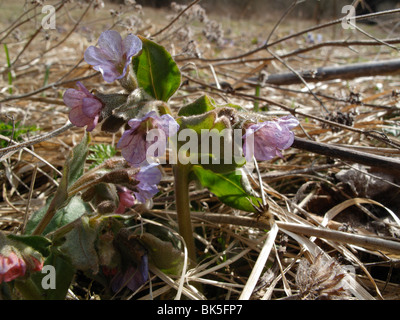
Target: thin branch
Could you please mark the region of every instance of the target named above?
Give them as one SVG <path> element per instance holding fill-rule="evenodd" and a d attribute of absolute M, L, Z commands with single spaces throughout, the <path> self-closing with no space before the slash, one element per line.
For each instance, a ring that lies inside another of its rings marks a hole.
<path fill-rule="evenodd" d="M 193 6 L 201 0 L 196 0 L 191 3 L 176 16 L 170 23 L 163 28 L 152 35 L 151 36 L 151 37 L 155 37 L 157 36 L 172 26 L 183 14 Z"/>
<path fill-rule="evenodd" d="M 68 130 L 74 126 L 72 123 L 68 122 L 63 126 L 55 130 L 45 134 L 37 137 L 31 140 L 21 143 L 4 148 L 0 149 L 0 161 L 4 160 L 3 157 L 7 154 L 14 151 L 17 151 L 26 147 L 31 146 L 33 145 L 52 138 Z"/>

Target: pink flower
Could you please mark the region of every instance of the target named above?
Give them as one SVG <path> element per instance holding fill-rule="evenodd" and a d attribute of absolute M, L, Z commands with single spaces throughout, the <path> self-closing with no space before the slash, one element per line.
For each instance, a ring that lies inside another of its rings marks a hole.
<path fill-rule="evenodd" d="M 147 150 L 151 144 L 155 143 L 155 138 L 165 140 L 161 141 L 157 140 L 157 143 L 161 143 L 164 147 L 159 153 L 159 149 L 156 150 L 156 154 L 153 156 L 161 156 L 164 151 L 165 153 L 167 138 L 168 137 L 175 134 L 178 130 L 179 126 L 172 116 L 166 114 L 159 117 L 154 110 L 145 115 L 142 119 L 132 119 L 127 122 L 131 129 L 125 131 L 122 136 L 117 145 L 121 150 L 122 155 L 131 165 L 136 166 L 141 164 L 146 160 Z M 153 129 L 157 130 L 151 133 L 156 133 L 153 141 L 147 141 L 146 137 L 147 137 L 148 132 Z"/>
<path fill-rule="evenodd" d="M 11 251 L 7 254 L 0 254 L 0 283 L 4 282 L 8 282 L 25 275 L 26 269 L 26 265 L 25 261 L 21 258 L 15 253 L 15 252 Z"/>
<path fill-rule="evenodd" d="M 20 277 L 23 277 L 27 273 L 39 271 L 43 268 L 43 260 L 41 254 L 30 247 L 21 242 L 12 240 L 0 232 L 0 285 L 3 281 L 8 282 Z"/>
<path fill-rule="evenodd" d="M 30 271 L 34 272 L 37 271 L 41 271 L 43 267 L 44 263 L 44 261 L 36 258 L 32 256 L 30 256 L 31 263 L 30 268 L 31 266 Z"/>
<path fill-rule="evenodd" d="M 117 193 L 118 193 L 119 199 L 119 205 L 116 211 L 115 212 L 119 214 L 121 214 L 125 212 L 126 208 L 132 207 L 135 203 L 135 198 L 132 193 L 132 191 L 125 187 L 120 187 L 122 188 L 117 188 L 119 189 Z"/>
<path fill-rule="evenodd" d="M 276 156 L 282 157 L 281 150 L 287 149 L 293 144 L 294 138 L 294 133 L 290 130 L 297 126 L 299 122 L 294 116 L 286 116 L 274 121 L 267 121 L 250 125 L 246 130 L 246 132 L 243 136 L 244 142 L 243 149 L 246 161 L 250 162 L 253 156 L 260 161 L 270 160 Z"/>
<path fill-rule="evenodd" d="M 142 49 L 142 42 L 138 37 L 130 34 L 123 41 L 118 31 L 108 30 L 101 34 L 98 41 L 98 47 L 91 46 L 84 52 L 84 58 L 87 63 L 93 66 L 94 69 L 101 72 L 105 81 L 109 83 L 124 77 L 133 56 L 137 55 Z"/>
<path fill-rule="evenodd" d="M 81 127 L 87 126 L 87 131 L 89 132 L 93 130 L 97 124 L 99 120 L 100 114 L 103 106 L 101 102 L 92 94 L 86 89 L 82 83 L 77 82 L 78 90 L 74 89 L 67 89 L 63 97 L 64 102 L 67 106 L 71 108 L 69 115 L 69 118 L 72 124 L 76 126 Z"/>

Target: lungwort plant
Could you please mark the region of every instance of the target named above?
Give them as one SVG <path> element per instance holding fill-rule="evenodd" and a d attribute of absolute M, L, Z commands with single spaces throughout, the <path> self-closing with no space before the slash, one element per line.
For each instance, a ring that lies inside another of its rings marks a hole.
<path fill-rule="evenodd" d="M 134 291 L 147 282 L 152 266 L 168 274 L 181 274 L 184 263 L 183 246 L 186 246 L 190 263 L 193 267 L 197 260 L 190 215 L 189 183 L 194 179 L 215 194 L 224 204 L 243 211 L 256 212 L 262 201 L 256 191 L 252 189 L 245 172 L 252 169 L 255 160 L 266 161 L 278 156 L 293 143 L 294 135 L 291 130 L 299 124 L 295 117 L 289 116 L 278 119 L 267 119 L 260 114 L 249 113 L 234 104 L 218 105 L 211 97 L 203 96 L 190 104 L 182 106 L 176 115 L 171 112 L 169 101 L 181 85 L 181 72 L 171 56 L 162 46 L 141 36 L 129 35 L 124 39 L 115 31 L 106 31 L 101 34 L 97 47 L 91 46 L 85 51 L 84 60 L 101 73 L 106 83 L 118 82 L 124 92 L 107 94 L 90 90 L 78 81 L 75 89 L 68 89 L 64 94 L 64 102 L 70 108 L 69 119 L 75 126 L 87 128 L 82 141 L 73 148 L 65 163 L 58 189 L 47 201 L 46 205 L 32 215 L 25 228 L 25 234 L 17 236 L 0 236 L 0 283 L 12 297 L 15 287 L 24 298 L 49 299 L 64 299 L 75 273 L 82 272 L 108 289 L 110 297 L 126 287 Z M 138 203 L 148 204 L 157 193 L 162 174 L 160 167 L 168 163 L 174 167 L 175 202 L 182 245 L 145 228 L 137 228 L 137 221 L 124 214 L 127 209 Z M 123 157 L 111 157 L 86 170 L 91 133 L 96 127 L 105 132 L 114 133 L 124 130 L 116 148 Z"/>

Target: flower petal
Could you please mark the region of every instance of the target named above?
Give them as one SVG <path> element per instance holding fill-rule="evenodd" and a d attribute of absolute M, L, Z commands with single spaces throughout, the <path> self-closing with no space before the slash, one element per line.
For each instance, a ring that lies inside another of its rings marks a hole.
<path fill-rule="evenodd" d="M 171 115 L 167 114 L 166 114 L 159 117 L 159 121 L 157 122 L 157 126 L 164 131 L 167 137 L 172 136 L 177 133 L 179 129 L 179 125 Z"/>
<path fill-rule="evenodd" d="M 158 163 L 152 163 L 146 166 L 142 167 L 141 167 L 140 171 L 136 174 L 136 179 L 140 181 L 141 182 L 146 183 L 150 185 L 154 185 L 159 183 L 162 177 L 162 175 L 158 167 Z"/>
<path fill-rule="evenodd" d="M 71 108 L 77 107 L 81 105 L 81 103 L 82 99 L 86 97 L 85 93 L 75 89 L 67 89 L 64 94 L 63 96 L 63 100 L 66 105 Z"/>
<path fill-rule="evenodd" d="M 101 73 L 103 77 L 106 82 L 111 83 L 117 79 L 121 79 L 123 75 L 117 70 L 116 64 L 119 63 L 109 59 L 107 54 L 104 53 L 101 49 L 91 46 L 85 51 L 84 58 L 87 63 L 93 66 L 93 68 Z"/>
<path fill-rule="evenodd" d="M 82 110 L 82 107 L 75 107 L 74 109 L 73 107 L 69 113 L 69 119 L 71 123 L 78 127 L 83 127 L 91 123 L 92 123 L 92 119 L 86 116 L 85 115 Z"/>
<path fill-rule="evenodd" d="M 132 165 L 138 165 L 143 162 L 146 158 L 146 143 L 145 138 L 143 135 L 139 134 L 133 134 L 129 143 L 125 143 L 129 140 L 128 136 L 126 136 L 125 140 L 122 141 L 121 145 L 126 145 L 122 148 L 121 152 L 123 157 Z M 116 146 L 118 147 L 119 142 Z M 123 138 L 122 136 L 120 140 Z"/>
<path fill-rule="evenodd" d="M 95 98 L 84 98 L 82 101 L 82 112 L 88 117 L 92 118 L 99 115 L 101 111 L 102 107 L 102 103 L 98 100 Z"/>
<path fill-rule="evenodd" d="M 123 53 L 123 54 L 129 62 L 131 58 L 139 53 L 142 49 L 142 42 L 137 36 L 130 34 L 122 41 Z"/>
<path fill-rule="evenodd" d="M 99 46 L 103 53 L 107 58 L 107 59 L 113 61 L 118 62 L 120 61 L 123 54 L 123 48 L 121 35 L 116 31 L 114 30 L 109 30 L 102 32 L 99 38 L 98 43 Z"/>

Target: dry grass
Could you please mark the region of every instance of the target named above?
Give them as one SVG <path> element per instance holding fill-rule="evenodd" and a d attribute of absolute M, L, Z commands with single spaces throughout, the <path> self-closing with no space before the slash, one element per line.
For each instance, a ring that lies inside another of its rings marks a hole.
<path fill-rule="evenodd" d="M 388 210 L 398 217 L 400 210 L 398 198 L 400 178 L 397 171 L 384 171 L 379 168 L 360 167 L 355 164 L 292 148 L 284 153 L 285 158 L 259 164 L 263 185 L 277 228 L 267 233 L 268 225 L 220 203 L 216 197 L 195 185 L 191 186 L 191 200 L 199 260 L 198 267 L 181 276 L 193 283 L 203 284 L 203 296 L 190 286 L 179 287 L 179 278 L 169 278 L 153 268 L 151 282 L 152 298 L 174 298 L 177 292 L 191 299 L 246 299 L 317 298 L 398 299 L 400 295 L 399 253 L 382 246 L 380 250 L 342 239 L 329 230 L 346 231 L 351 234 L 399 242 L 400 226 Z M 78 7 L 73 3 L 65 5 L 57 17 L 57 30 L 42 31 L 34 17 L 5 37 L 0 32 L 0 42 L 7 43 L 12 61 L 21 52 L 37 29 L 37 34 L 12 67 L 12 94 L 8 93 L 6 58 L 2 47 L 0 53 L 2 77 L 0 97 L 2 122 L 12 118 L 24 125 L 37 125 L 41 131 L 27 134 L 23 138 L 28 141 L 35 134 L 44 134 L 64 125 L 69 117 L 62 100 L 63 91 L 82 78 L 87 87 L 104 91 L 115 91 L 114 85 L 105 85 L 81 59 L 87 46 L 95 43 L 101 31 L 111 27 L 126 33 L 126 18 L 140 17 L 129 31 L 150 36 L 167 24 L 174 11 L 145 8 L 141 14 L 134 10 L 116 17 L 110 16 L 109 9 L 120 11 L 120 7 L 107 4 L 104 9 L 90 10 L 77 24 L 87 4 Z M 318 67 L 376 60 L 394 59 L 398 51 L 385 45 L 345 47 L 325 46 L 286 58 L 283 63 L 274 57 L 311 45 L 306 42 L 307 34 L 298 35 L 271 47 L 272 53 L 263 50 L 236 59 L 232 58 L 256 49 L 270 34 L 281 13 L 269 16 L 262 20 L 220 18 L 217 13 L 207 12 L 209 18 L 222 22 L 223 36 L 210 41 L 201 34 L 205 24 L 197 20 L 179 20 L 155 39 L 172 53 L 182 70 L 184 80 L 188 80 L 171 102 L 174 110 L 206 93 L 221 103 L 231 102 L 252 110 L 256 102 L 255 87 L 245 81 L 250 77 L 257 77 L 264 72 L 272 74 L 289 72 L 289 67 L 299 71 Z M 367 77 L 344 81 L 336 80 L 286 86 L 261 85 L 259 97 L 269 99 L 259 102 L 260 113 L 279 115 L 295 110 L 301 123 L 295 135 L 333 145 L 337 144 L 371 153 L 397 158 L 399 154 L 399 76 Z M 1 160 L 0 185 L 0 230 L 10 233 L 20 231 L 27 216 L 39 208 L 56 188 L 65 155 L 82 138 L 83 128 L 73 128 L 51 139 L 5 156 Z M 132 208 L 131 215 L 136 218 L 140 216 L 147 225 L 160 224 L 162 228 L 175 228 L 172 169 L 166 165 L 162 183 L 152 209 Z M 371 40 L 360 32 L 344 30 L 338 24 L 313 31 L 314 38 L 321 33 L 323 42 L 331 40 Z M 67 298 L 87 299 L 101 297 L 101 290 L 80 274 Z M 1 1 L 0 31 L 10 26 L 24 9 L 24 1 Z M 273 42 L 315 25 L 314 21 L 283 20 L 271 36 Z M 372 26 L 359 24 L 360 28 L 380 39 L 395 38 L 398 31 L 386 23 Z M 98 130 L 93 132 L 93 143 L 115 143 L 119 137 L 106 135 Z M 119 298 L 149 299 L 149 282 L 135 295 L 126 294 Z M 347 117 L 349 121 L 344 128 L 332 127 L 323 120 L 339 121 Z M 312 229 L 322 225 L 328 231 L 326 237 L 313 237 Z M 219 90 L 213 84 L 228 82 L 236 91 Z M 309 227 L 311 233 L 286 227 L 285 223 Z M 374 139 L 359 132 L 379 132 L 383 139 Z M 258 177 L 254 176 L 252 184 L 259 189 Z M 346 266 L 356 273 L 348 275 L 345 271 Z M 46 67 L 50 78 L 45 82 Z"/>

